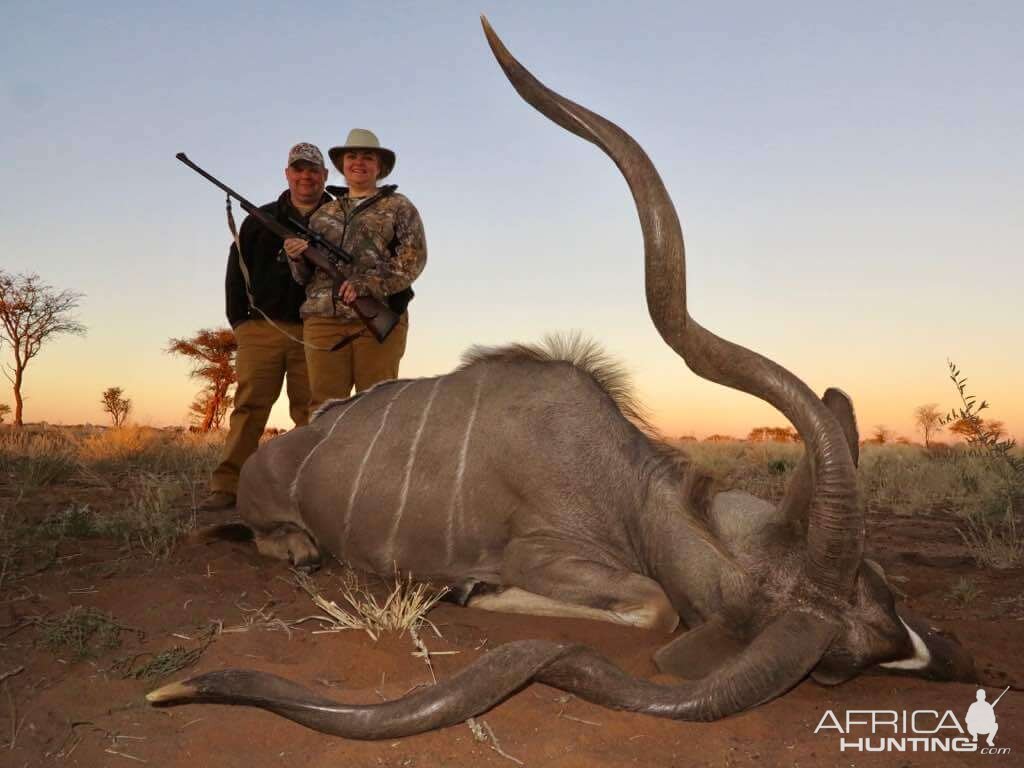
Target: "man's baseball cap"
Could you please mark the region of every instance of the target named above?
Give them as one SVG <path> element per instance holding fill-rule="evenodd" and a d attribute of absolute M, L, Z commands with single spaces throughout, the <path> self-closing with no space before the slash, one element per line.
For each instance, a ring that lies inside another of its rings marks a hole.
<path fill-rule="evenodd" d="M 304 161 L 325 168 L 324 160 L 321 152 L 316 146 L 310 143 L 302 142 L 293 146 L 290 150 L 288 156 L 288 166 L 292 166 L 295 162 Z"/>

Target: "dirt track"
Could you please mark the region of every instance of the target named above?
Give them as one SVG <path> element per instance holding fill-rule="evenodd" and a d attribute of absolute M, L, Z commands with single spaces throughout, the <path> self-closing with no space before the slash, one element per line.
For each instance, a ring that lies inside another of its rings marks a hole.
<path fill-rule="evenodd" d="M 16 747 L 0 757 L 0 765 L 132 766 L 140 759 L 157 766 L 431 766 L 510 766 L 515 764 L 475 739 L 467 725 L 394 741 L 358 742 L 323 736 L 259 710 L 212 705 L 157 709 L 146 705 L 143 695 L 161 682 L 227 666 L 253 667 L 284 675 L 338 700 L 368 702 L 399 696 L 432 678 L 407 637 L 386 637 L 375 643 L 364 633 L 313 634 L 314 622 L 286 632 L 261 629 L 220 634 L 191 669 L 154 682 L 123 678 L 113 665 L 138 653 L 157 653 L 177 645 L 197 647 L 173 634 L 195 637 L 211 620 L 239 626 L 256 607 L 283 619 L 297 619 L 318 612 L 281 565 L 260 559 L 248 545 L 223 542 L 183 545 L 167 563 L 127 554 L 112 542 L 68 539 L 60 544 L 57 561 L 39 573 L 14 583 L 0 599 L 0 675 L 24 667 L 5 681 L 9 694 L 0 695 L 0 733 L 7 742 L 16 727 Z M 806 682 L 784 697 L 748 713 L 714 724 L 679 723 L 601 709 L 541 685 L 530 686 L 484 716 L 504 751 L 529 766 L 851 766 L 1024 765 L 1024 692 L 1012 689 L 999 704 L 997 746 L 1013 750 L 1007 755 L 910 753 L 875 755 L 839 751 L 837 734 L 812 733 L 827 709 L 841 717 L 849 709 L 950 709 L 961 719 L 975 696 L 975 686 L 931 683 L 877 674 L 831 689 Z M 916 610 L 957 635 L 974 653 L 992 699 L 1005 684 L 1024 685 L 1024 590 L 1021 571 L 981 571 L 967 557 L 951 518 L 920 516 L 869 520 L 869 553 L 881 561 Z M 544 619 L 486 613 L 442 604 L 430 614 L 444 638 L 422 634 L 431 651 L 459 651 L 434 657 L 435 674 L 443 678 L 501 642 L 534 637 L 591 644 L 634 674 L 657 678 L 650 656 L 666 639 L 661 635 L 585 621 Z M 111 612 L 123 626 L 142 630 L 120 632 L 121 646 L 76 663 L 40 645 L 37 617 L 57 615 L 75 603 Z M 950 599 L 950 587 L 967 574 L 981 590 L 965 607 Z M 327 597 L 336 582 L 337 567 L 316 577 Z M 138 656 L 135 669 L 151 656 Z"/>

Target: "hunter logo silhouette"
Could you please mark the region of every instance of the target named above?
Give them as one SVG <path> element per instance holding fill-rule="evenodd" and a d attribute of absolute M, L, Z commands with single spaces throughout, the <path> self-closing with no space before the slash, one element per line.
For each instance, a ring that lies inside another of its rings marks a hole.
<path fill-rule="evenodd" d="M 986 700 L 986 693 L 984 689 L 978 689 L 976 695 L 976 701 L 970 705 L 965 718 L 968 731 L 977 743 L 979 735 L 987 735 L 987 743 L 990 747 L 994 746 L 994 739 L 998 729 L 998 724 L 996 720 L 994 709 L 1009 688 L 1008 686 L 991 705 Z"/>

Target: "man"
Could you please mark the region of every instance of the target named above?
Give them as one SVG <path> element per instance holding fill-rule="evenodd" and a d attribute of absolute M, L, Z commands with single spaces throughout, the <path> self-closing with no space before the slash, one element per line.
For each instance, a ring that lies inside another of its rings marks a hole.
<path fill-rule="evenodd" d="M 207 510 L 227 508 L 234 505 L 240 469 L 247 458 L 255 452 L 272 408 L 286 377 L 291 418 L 297 427 L 308 423 L 310 390 L 302 339 L 303 332 L 299 309 L 305 297 L 303 289 L 293 281 L 286 259 L 281 258 L 282 240 L 251 216 L 244 220 L 236 242 L 230 249 L 226 280 L 226 313 L 238 343 L 236 366 L 238 380 L 223 459 L 212 474 L 209 495 L 200 506 Z M 276 201 L 260 208 L 286 225 L 289 218 L 307 224 L 314 211 L 331 198 L 325 194 L 327 172 L 321 152 L 312 144 L 300 143 L 291 148 L 285 172 L 288 188 Z"/>
<path fill-rule="evenodd" d="M 311 408 L 315 410 L 328 399 L 349 397 L 353 388 L 359 393 L 382 380 L 396 378 L 405 348 L 409 322 L 406 312 L 384 342 L 379 344 L 363 327 L 351 304 L 357 296 L 371 296 L 381 301 L 407 290 L 424 269 L 427 255 L 423 225 L 416 207 L 392 185 L 378 186 L 378 182 L 389 175 L 397 161 L 393 150 L 382 148 L 376 135 L 364 129 L 352 129 L 344 145 L 330 149 L 331 160 L 347 181 L 348 187 L 331 190 L 338 198 L 321 207 L 310 220 L 310 228 L 332 243 L 346 249 L 355 259 L 354 267 L 343 266 L 347 278 L 334 298 L 332 279 L 320 269 L 313 269 L 301 255 L 309 243 L 297 237 L 284 242 L 296 281 L 305 284 L 307 299 L 302 306 L 312 398 Z M 355 340 L 338 351 L 328 351 L 337 341 L 356 334 Z"/>

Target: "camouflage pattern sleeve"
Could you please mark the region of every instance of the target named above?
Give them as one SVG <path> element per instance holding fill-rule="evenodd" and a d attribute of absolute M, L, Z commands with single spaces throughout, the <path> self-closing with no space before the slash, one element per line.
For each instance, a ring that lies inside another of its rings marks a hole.
<path fill-rule="evenodd" d="M 425 267 L 427 256 L 425 234 L 421 218 L 416 208 L 405 196 L 396 194 L 389 201 L 394 205 L 393 214 L 393 238 L 386 248 L 386 253 L 371 266 L 350 279 L 359 294 L 370 294 L 382 302 L 386 296 L 403 290 L 411 285 Z"/>
<path fill-rule="evenodd" d="M 286 257 L 291 274 L 296 283 L 300 285 L 306 285 L 312 277 L 314 269 L 306 259 L 296 260 Z"/>

